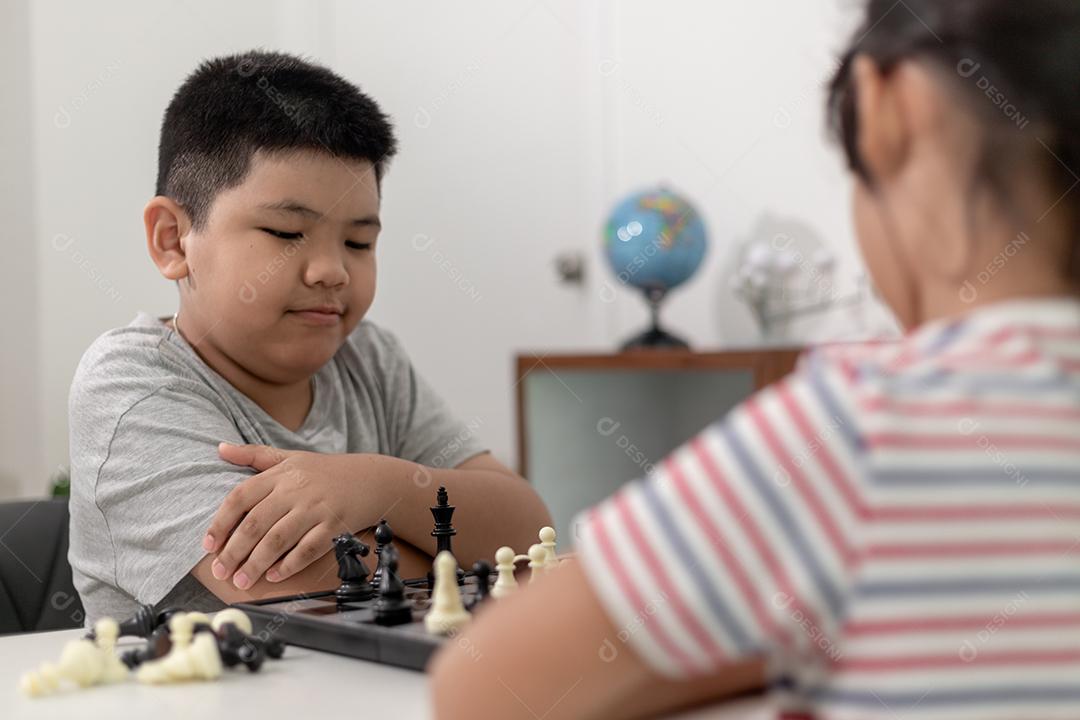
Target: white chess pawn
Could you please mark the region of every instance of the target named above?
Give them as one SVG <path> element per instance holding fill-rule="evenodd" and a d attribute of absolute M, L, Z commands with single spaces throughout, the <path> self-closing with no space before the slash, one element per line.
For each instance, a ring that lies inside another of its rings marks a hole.
<path fill-rule="evenodd" d="M 216 637 L 213 633 L 205 632 L 199 632 L 184 655 L 190 672 L 189 678 L 204 680 L 211 680 L 219 678 L 222 674 L 223 666 Z"/>
<path fill-rule="evenodd" d="M 31 698 L 51 693 L 59 688 L 61 680 L 68 680 L 81 687 L 87 687 L 101 682 L 104 674 L 104 664 L 100 650 L 92 641 L 82 639 L 68 642 L 61 654 L 59 661 L 56 665 L 44 663 L 37 672 L 26 673 L 20 680 L 20 689 Z"/>
<path fill-rule="evenodd" d="M 528 553 L 529 561 L 529 567 L 531 571 L 529 583 L 535 583 L 539 576 L 547 572 L 548 551 L 544 546 L 538 543 L 531 546 Z"/>
<path fill-rule="evenodd" d="M 251 635 L 253 631 L 253 626 L 251 621 L 247 614 L 236 608 L 227 608 L 216 613 L 210 625 L 216 634 L 226 624 L 234 624 L 240 631 L 246 635 Z"/>
<path fill-rule="evenodd" d="M 119 625 L 113 618 L 102 618 L 95 623 L 94 628 L 95 643 L 102 656 L 103 668 L 103 674 L 102 681 L 106 683 L 120 682 L 126 679 L 129 674 L 129 669 L 116 654 L 115 649 L 116 643 L 119 636 Z"/>
<path fill-rule="evenodd" d="M 547 550 L 548 556 L 546 564 L 547 568 L 551 569 L 557 567 L 559 563 L 556 553 L 556 530 L 548 525 L 540 529 L 539 534 L 540 544 Z"/>
<path fill-rule="evenodd" d="M 509 595 L 517 589 L 518 584 L 514 576 L 515 566 L 515 552 L 511 547 L 503 546 L 498 549 L 495 554 L 497 578 L 491 591 L 491 596 L 497 599 Z"/>
<path fill-rule="evenodd" d="M 185 660 L 180 659 L 192 642 L 194 623 L 187 613 L 177 613 L 170 618 L 168 624 L 170 635 L 171 648 L 165 656 L 156 660 L 143 663 L 136 672 L 136 680 L 145 683 L 163 683 L 187 678 L 182 677 L 186 664 Z"/>
<path fill-rule="evenodd" d="M 447 635 L 460 629 L 469 621 L 470 615 L 465 609 L 457 582 L 457 562 L 450 552 L 444 550 L 437 555 L 434 561 L 435 586 L 432 593 L 432 605 L 424 619 L 427 632 L 432 634 Z"/>

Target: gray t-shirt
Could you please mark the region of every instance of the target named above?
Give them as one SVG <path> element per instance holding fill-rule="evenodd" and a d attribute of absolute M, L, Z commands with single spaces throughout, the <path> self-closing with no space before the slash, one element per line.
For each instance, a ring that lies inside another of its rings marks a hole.
<path fill-rule="evenodd" d="M 403 458 L 431 467 L 452 467 L 484 451 L 470 425 L 460 422 L 413 368 L 402 347 L 391 334 L 364 320 L 331 360 L 313 376 L 314 400 L 309 414 L 296 432 L 287 429 L 202 361 L 185 339 L 159 320 L 141 312 L 130 325 L 104 333 L 86 351 L 76 371 L 69 396 L 71 486 L 70 558 L 76 587 L 84 603 L 88 625 L 104 615 L 124 620 L 142 603 L 209 611 L 224 605 L 188 573 L 206 555 L 200 544 L 211 520 L 229 490 L 256 471 L 220 460 L 217 449 L 218 442 L 267 444 L 278 448 L 330 453 L 376 453 Z"/>

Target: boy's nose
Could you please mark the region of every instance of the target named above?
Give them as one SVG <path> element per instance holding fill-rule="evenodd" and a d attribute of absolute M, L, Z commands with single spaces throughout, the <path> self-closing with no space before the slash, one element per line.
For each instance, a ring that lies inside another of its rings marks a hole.
<path fill-rule="evenodd" d="M 313 253 L 308 257 L 304 271 L 304 280 L 306 284 L 311 286 L 320 284 L 331 287 L 349 284 L 349 276 L 342 258 L 338 254 L 331 252 Z"/>

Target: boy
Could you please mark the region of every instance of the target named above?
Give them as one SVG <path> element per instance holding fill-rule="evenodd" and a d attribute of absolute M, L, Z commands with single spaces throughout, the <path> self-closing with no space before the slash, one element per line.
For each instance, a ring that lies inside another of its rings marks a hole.
<path fill-rule="evenodd" d="M 396 146 L 391 125 L 374 101 L 331 71 L 284 54 L 251 52 L 204 62 L 178 89 L 165 114 L 161 132 L 157 189 L 144 211 L 147 247 L 162 276 L 179 283 L 180 310 L 169 319 L 139 314 L 131 324 L 98 337 L 81 361 L 71 387 L 71 562 L 89 625 L 102 616 L 127 617 L 139 602 L 211 611 L 231 602 L 334 588 L 338 583 L 331 539 L 342 532 L 364 534 L 385 517 L 394 529 L 404 577 L 425 575 L 435 548 L 428 509 L 443 484 L 457 506 L 455 555 L 466 566 L 504 544 L 526 546 L 551 519 L 530 485 L 494 459 L 413 369 L 401 345 L 387 331 L 363 320 L 375 293 L 381 178 Z"/>
<path fill-rule="evenodd" d="M 469 718 L 479 692 L 488 716 L 501 718 L 639 717 L 765 685 L 774 689 L 783 718 L 1080 718 L 1080 294 L 1077 270 L 1080 167 L 1080 5 L 1073 0 L 905 0 L 873 0 L 832 85 L 828 108 L 856 176 L 855 223 L 863 257 L 881 293 L 911 334 L 899 343 L 812 351 L 793 375 L 745 403 L 670 456 L 650 479 L 631 485 L 581 519 L 579 556 L 519 594 L 483 609 L 470 629 L 436 660 L 433 683 L 438 718 Z M 1022 128 L 984 89 L 991 85 L 1027 116 Z"/>

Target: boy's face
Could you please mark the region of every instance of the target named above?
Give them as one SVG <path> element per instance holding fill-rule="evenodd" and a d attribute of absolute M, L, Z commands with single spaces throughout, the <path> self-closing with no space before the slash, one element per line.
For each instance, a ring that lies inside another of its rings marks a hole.
<path fill-rule="evenodd" d="M 204 229 L 189 231 L 183 239 L 189 274 L 183 284 L 179 327 L 190 342 L 205 343 L 263 381 L 285 384 L 305 380 L 331 359 L 372 305 L 376 284 L 375 244 L 379 233 L 379 190 L 371 162 L 345 160 L 319 153 L 302 151 L 285 154 L 255 153 L 246 179 L 238 186 L 223 191 L 214 199 Z"/>

